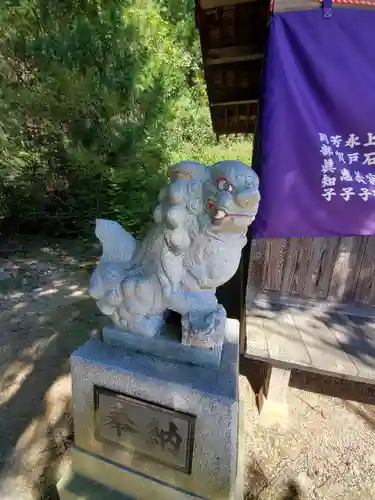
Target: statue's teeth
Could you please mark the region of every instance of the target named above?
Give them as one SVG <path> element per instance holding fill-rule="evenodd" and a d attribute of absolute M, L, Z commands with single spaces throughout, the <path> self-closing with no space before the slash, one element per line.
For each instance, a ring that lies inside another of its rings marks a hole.
<path fill-rule="evenodd" d="M 226 213 L 222 210 L 218 210 L 215 215 L 214 218 L 217 219 L 221 219 L 225 217 L 226 215 Z"/>

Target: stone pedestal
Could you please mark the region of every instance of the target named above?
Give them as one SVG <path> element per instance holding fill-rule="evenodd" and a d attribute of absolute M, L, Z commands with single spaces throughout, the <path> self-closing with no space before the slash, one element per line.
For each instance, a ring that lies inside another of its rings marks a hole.
<path fill-rule="evenodd" d="M 217 369 L 179 362 L 127 348 L 109 344 L 97 339 L 91 339 L 72 354 L 73 406 L 75 445 L 71 451 L 72 464 L 71 470 L 58 485 L 61 500 L 109 500 L 144 499 L 165 500 L 202 499 L 243 500 L 243 457 L 238 455 L 243 435 L 238 397 L 239 326 L 237 321 L 228 319 L 220 362 Z"/>

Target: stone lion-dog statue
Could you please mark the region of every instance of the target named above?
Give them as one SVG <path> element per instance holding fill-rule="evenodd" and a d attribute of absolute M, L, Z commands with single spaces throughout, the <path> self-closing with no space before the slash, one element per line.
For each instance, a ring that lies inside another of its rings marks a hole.
<path fill-rule="evenodd" d="M 246 240 L 247 228 L 255 218 L 260 200 L 258 177 L 252 169 L 240 161 L 222 161 L 210 166 L 190 161 L 183 161 L 168 168 L 170 183 L 159 193 L 159 203 L 153 214 L 154 225 L 140 243 L 115 221 L 98 219 L 96 223 L 96 234 L 102 245 L 103 250 L 101 258 L 91 278 L 89 293 L 95 299 L 100 310 L 111 318 L 118 330 L 154 337 L 162 332 L 168 310 L 181 314 L 182 335 L 188 344 L 197 347 L 210 347 L 212 332 L 225 326 L 226 312 L 218 302 L 215 294 L 216 288 L 229 280 L 236 272 Z"/>

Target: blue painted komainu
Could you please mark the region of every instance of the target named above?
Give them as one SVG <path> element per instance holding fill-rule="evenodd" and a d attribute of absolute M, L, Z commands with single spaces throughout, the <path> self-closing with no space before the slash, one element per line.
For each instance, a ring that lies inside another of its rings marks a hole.
<path fill-rule="evenodd" d="M 208 166 L 196 162 L 184 161 L 169 167 L 170 182 L 159 194 L 159 204 L 153 213 L 154 225 L 143 240 L 138 242 L 116 222 L 98 219 L 96 225 L 96 234 L 103 246 L 103 253 L 100 261 L 92 276 L 89 291 L 103 313 L 109 316 L 117 327 L 126 331 L 151 336 L 157 335 L 163 326 L 166 311 L 172 310 L 181 314 L 183 331 L 190 331 L 193 346 L 210 346 L 210 333 L 224 325 L 226 316 L 224 308 L 218 304 L 215 294 L 216 288 L 230 279 L 236 271 L 239 264 L 242 249 L 246 242 L 246 233 L 256 214 L 260 198 L 258 189 L 259 183 L 255 172 L 240 161 L 224 161 Z"/>

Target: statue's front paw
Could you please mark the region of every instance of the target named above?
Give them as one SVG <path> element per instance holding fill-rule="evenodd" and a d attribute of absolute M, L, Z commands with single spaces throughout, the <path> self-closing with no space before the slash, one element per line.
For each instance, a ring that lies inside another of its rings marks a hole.
<path fill-rule="evenodd" d="M 147 336 L 152 337 L 160 334 L 164 324 L 164 320 L 162 315 L 146 315 L 139 323 L 140 333 Z"/>
<path fill-rule="evenodd" d="M 225 328 L 226 314 L 225 309 L 219 304 L 216 309 L 210 313 L 200 312 L 193 312 L 183 316 L 181 321 L 182 327 L 182 341 L 184 344 L 196 347 L 203 347 L 212 349 L 216 344 L 216 335 L 219 330 Z"/>

